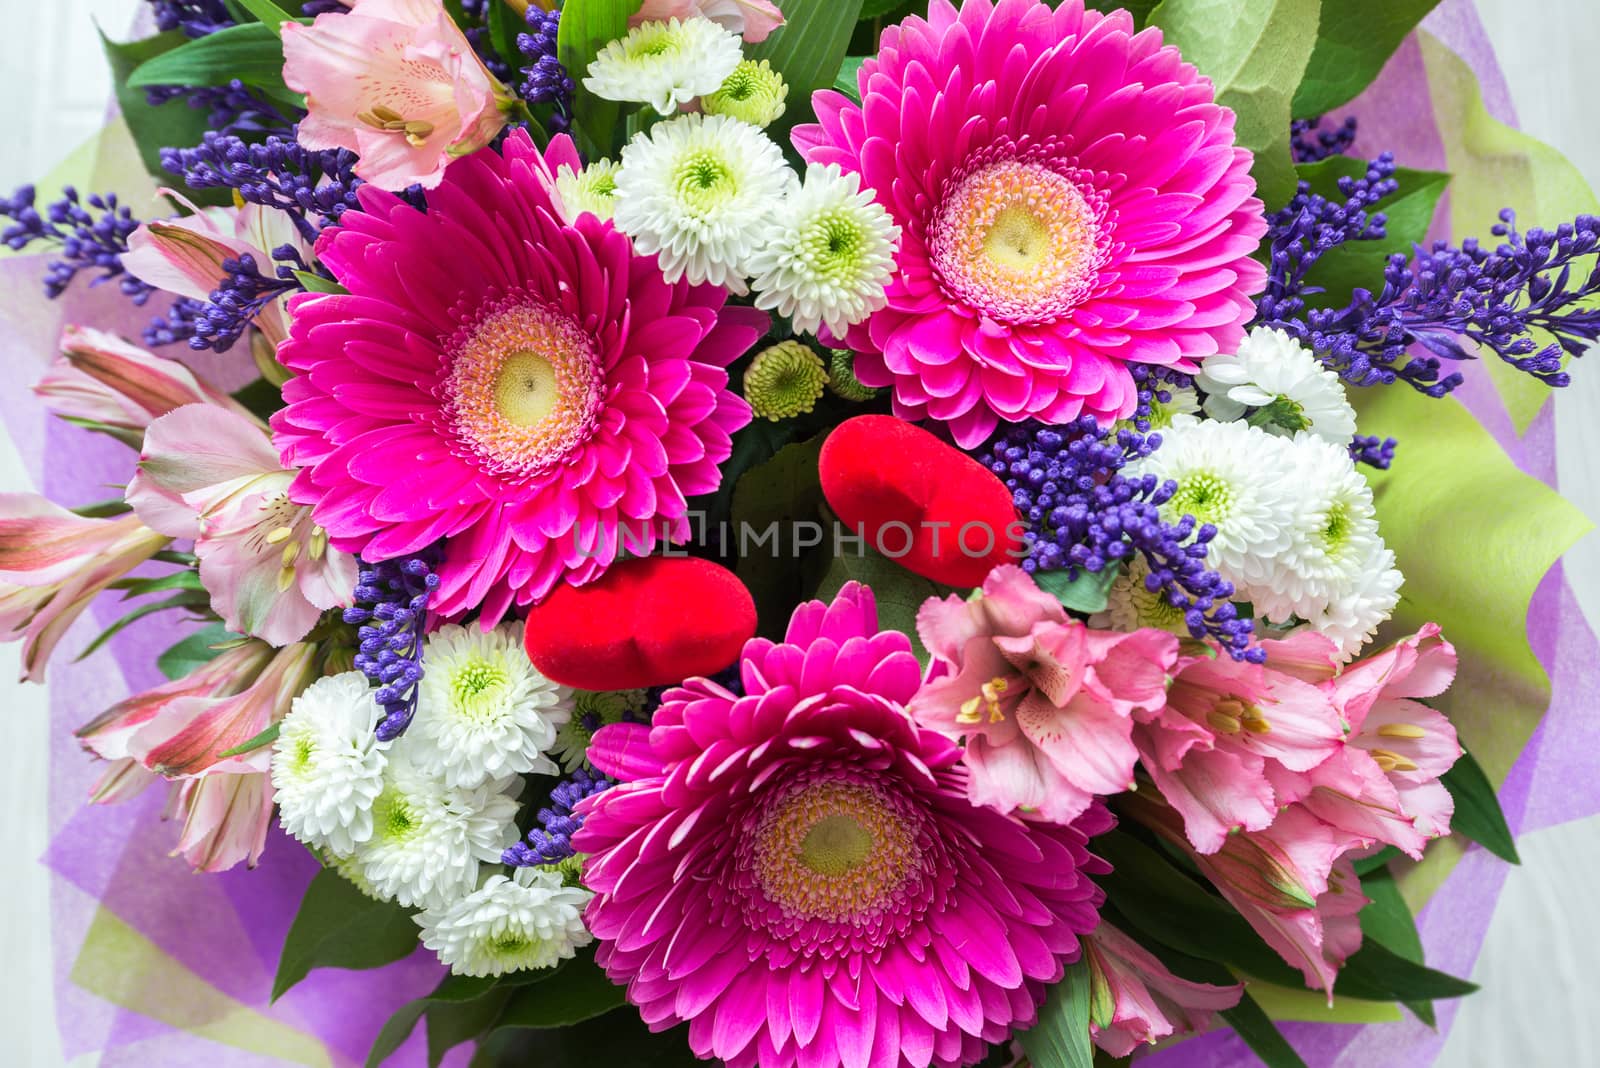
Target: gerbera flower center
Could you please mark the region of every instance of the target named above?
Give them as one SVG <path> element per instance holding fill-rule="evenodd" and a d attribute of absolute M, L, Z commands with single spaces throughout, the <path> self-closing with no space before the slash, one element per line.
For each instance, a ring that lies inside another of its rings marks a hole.
<path fill-rule="evenodd" d="M 1043 160 L 1007 159 L 985 165 L 956 180 L 941 207 L 930 234 L 934 266 L 953 295 L 995 319 L 1010 323 L 1042 323 L 1062 316 L 1087 297 L 1106 256 L 1107 241 L 1100 208 L 1081 189 L 1072 172 L 1064 173 Z"/>
<path fill-rule="evenodd" d="M 756 830 L 754 856 L 757 879 L 768 897 L 787 911 L 807 919 L 847 920 L 886 908 L 921 860 L 914 826 L 906 812 L 874 784 L 856 783 L 838 775 L 798 784 L 780 795 L 763 813 Z"/>
<path fill-rule="evenodd" d="M 548 306 L 515 298 L 492 306 L 452 340 L 447 351 L 449 362 L 443 388 L 449 421 L 468 452 L 492 474 L 528 474 L 552 467 L 593 434 L 605 383 L 592 339 L 568 316 Z"/>

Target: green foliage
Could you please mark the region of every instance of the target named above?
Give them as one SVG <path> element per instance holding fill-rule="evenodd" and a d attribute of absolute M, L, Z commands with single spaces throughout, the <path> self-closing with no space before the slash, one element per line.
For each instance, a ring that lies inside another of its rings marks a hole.
<path fill-rule="evenodd" d="M 1400 190 L 1378 206 L 1387 218 L 1386 238 L 1372 241 L 1348 242 L 1324 254 L 1308 273 L 1308 285 L 1324 290 L 1307 298 L 1312 307 L 1344 307 L 1356 287 L 1372 290 L 1381 286 L 1386 261 L 1397 252 L 1411 256 L 1414 246 L 1425 243 L 1439 202 L 1450 181 L 1450 175 L 1440 172 L 1401 169 L 1395 175 Z M 1342 178 L 1358 178 L 1366 175 L 1366 161 L 1339 156 L 1296 168 L 1299 178 L 1309 183 L 1312 192 L 1343 201 L 1337 182 Z"/>
<path fill-rule="evenodd" d="M 506 0 L 491 0 L 487 13 L 487 21 L 491 42 L 496 52 L 514 68 L 522 65 L 523 61 L 516 44 L 518 34 L 526 30 L 526 22 Z"/>
<path fill-rule="evenodd" d="M 757 61 L 765 59 L 782 75 L 789 86 L 788 108 L 783 118 L 767 131 L 780 144 L 788 144 L 788 129 L 814 117 L 809 103 L 813 92 L 833 85 L 840 70 L 863 6 L 862 0 L 786 0 L 781 6 L 787 22 L 761 43 L 745 48 L 747 58 Z"/>
<path fill-rule="evenodd" d="M 808 582 L 807 554 L 830 548 L 826 531 L 821 544 L 801 544 L 798 535 L 804 530 L 815 533 L 816 527 L 798 528 L 797 523 L 815 523 L 822 516 L 823 500 L 817 463 L 825 435 L 818 435 L 806 441 L 782 446 L 771 459 L 751 468 L 738 479 L 731 501 L 732 537 L 743 539 L 747 533 L 761 542 L 731 546 L 737 555 L 735 571 L 751 593 L 758 608 L 759 633 L 774 638 L 784 633 L 792 609 L 815 584 L 817 571 L 812 570 Z M 769 529 L 776 533 L 772 540 L 765 537 Z"/>
<path fill-rule="evenodd" d="M 1073 580 L 1065 570 L 1035 572 L 1033 578 L 1039 587 L 1056 598 L 1067 609 L 1085 614 L 1091 614 L 1103 611 L 1107 608 L 1109 590 L 1120 574 L 1120 568 L 1113 566 L 1096 573 L 1083 571 Z"/>
<path fill-rule="evenodd" d="M 176 679 L 188 675 L 213 659 L 227 647 L 244 640 L 241 636 L 230 633 L 222 623 L 212 623 L 179 641 L 162 653 L 157 660 L 157 666 L 168 679 Z"/>
<path fill-rule="evenodd" d="M 347 295 L 349 291 L 339 283 L 309 271 L 294 270 L 293 275 L 308 292 L 328 294 Z"/>
<path fill-rule="evenodd" d="M 925 668 L 931 658 L 916 631 L 916 616 L 923 603 L 931 597 L 943 597 L 952 590 L 915 574 L 889 559 L 869 549 L 863 549 L 860 554 L 853 551 L 855 547 L 847 545 L 846 550 L 836 555 L 815 596 L 824 601 L 831 600 L 846 583 L 853 580 L 869 587 L 875 596 L 880 629 L 901 631 L 910 637 L 913 652 Z"/>
<path fill-rule="evenodd" d="M 1148 24 L 1151 14 L 1159 4 L 1159 0 L 1087 0 L 1086 6 L 1099 11 L 1108 13 L 1118 9 L 1128 10 L 1134 17 L 1136 26 L 1142 28 Z"/>
<path fill-rule="evenodd" d="M 154 107 L 147 102 L 145 91 L 130 84 L 129 78 L 136 69 L 153 59 L 178 49 L 189 40 L 177 30 L 125 44 L 112 41 L 101 34 L 102 46 L 110 67 L 119 108 L 136 144 L 147 172 L 170 184 L 181 184 L 161 169 L 160 148 L 171 146 L 192 146 L 200 143 L 209 126 L 207 113 L 202 109 L 188 108 L 181 100 Z M 228 202 L 229 190 L 194 190 L 183 185 L 183 191 L 198 203 L 215 205 Z"/>
<path fill-rule="evenodd" d="M 860 68 L 868 57 L 857 55 L 851 55 L 844 59 L 832 87 L 858 103 L 860 102 L 860 97 L 858 76 Z"/>
<path fill-rule="evenodd" d="M 574 102 L 580 146 L 593 158 L 610 155 L 617 124 L 617 105 L 594 96 L 582 85 L 589 66 L 601 49 L 612 40 L 625 36 L 629 17 L 640 8 L 640 0 L 565 0 L 557 40 L 558 57 L 576 83 Z"/>
<path fill-rule="evenodd" d="M 282 45 L 276 29 L 261 23 L 250 23 L 225 28 L 151 57 L 139 65 L 126 79 L 130 87 L 161 85 L 207 86 L 224 85 L 235 78 L 253 87 L 281 94 L 289 91 L 282 78 L 283 58 Z"/>
<path fill-rule="evenodd" d="M 1256 154 L 1253 172 L 1262 198 L 1268 206 L 1285 204 L 1293 196 L 1295 179 L 1288 138 L 1293 98 L 1315 47 L 1322 0 L 1164 0 L 1151 12 L 1149 22 L 1162 28 L 1167 43 L 1178 46 L 1185 59 L 1214 81 L 1220 103 L 1236 111 L 1239 143 Z"/>
<path fill-rule="evenodd" d="M 115 636 L 132 624 L 150 615 L 171 609 L 186 608 L 199 612 L 209 609 L 210 595 L 200 587 L 196 572 L 185 571 L 159 579 L 139 580 L 139 585 L 125 593 L 125 598 L 172 589 L 179 589 L 172 596 L 159 601 L 142 604 L 128 612 L 100 633 L 74 660 L 81 661 L 96 652 Z"/>
<path fill-rule="evenodd" d="M 281 730 L 281 721 L 271 725 L 257 735 L 237 746 L 224 750 L 218 754 L 219 758 L 226 758 L 246 754 L 273 744 L 277 739 Z"/>
<path fill-rule="evenodd" d="M 332 870 L 321 870 L 310 883 L 284 944 L 271 995 L 274 1002 L 315 968 L 372 969 L 403 959 L 418 947 L 418 929 L 409 912 L 395 904 L 369 899 L 350 882 Z"/>
<path fill-rule="evenodd" d="M 1411 961 L 1373 940 L 1366 940 L 1359 951 L 1349 959 L 1341 970 L 1335 986 L 1335 994 L 1373 1001 L 1423 1001 L 1464 996 L 1479 989 L 1475 984 Z"/>
<path fill-rule="evenodd" d="M 254 18 L 267 27 L 276 35 L 281 35 L 281 24 L 289 20 L 301 5 L 293 4 L 292 0 L 232 0 L 248 11 Z"/>
<path fill-rule="evenodd" d="M 1366 874 L 1361 881 L 1361 889 L 1370 902 L 1362 911 L 1359 918 L 1364 937 L 1383 946 L 1409 961 L 1420 963 L 1424 960 L 1423 949 L 1412 912 L 1402 896 L 1393 875 L 1386 868 Z M 1407 1001 L 1406 1006 L 1428 1026 L 1434 1026 L 1436 1017 L 1429 1001 Z"/>
<path fill-rule="evenodd" d="M 1463 750 L 1463 754 L 1453 767 L 1442 776 L 1441 780 L 1454 798 L 1455 808 L 1451 823 L 1454 832 L 1482 845 L 1496 856 L 1513 864 L 1521 864 L 1514 840 L 1493 787 L 1482 768 L 1470 752 Z"/>
<path fill-rule="evenodd" d="M 1273 1022 L 1246 990 L 1237 1005 L 1220 1013 L 1222 1018 L 1262 1061 L 1266 1068 L 1306 1068 L 1305 1062 L 1287 1041 Z"/>
<path fill-rule="evenodd" d="M 519 986 L 494 1025 L 496 1030 L 509 1028 L 528 1029 L 566 1028 L 600 1016 L 625 1004 L 625 987 L 612 983 L 594 961 L 592 951 L 586 951 L 560 969 L 559 982 L 540 981 Z"/>
<path fill-rule="evenodd" d="M 1017 1037 L 1035 1068 L 1094 1068 L 1094 1049 L 1090 1040 L 1090 970 L 1087 962 L 1081 959 L 1067 967 L 1064 979 L 1052 989 L 1040 1010 L 1037 1025 Z"/>
<path fill-rule="evenodd" d="M 380 1031 L 366 1058 L 367 1068 L 375 1068 L 401 1047 L 424 1015 L 429 1015 L 431 1061 L 432 1029 L 435 1014 L 442 1020 L 460 1011 L 464 1015 L 472 1011 L 467 1007 L 487 1000 L 497 986 L 495 979 L 447 975 L 430 994 L 407 1003 L 394 1013 Z M 502 989 L 503 994 L 509 994 L 509 989 Z M 460 1029 L 443 1025 L 453 1031 Z"/>
<path fill-rule="evenodd" d="M 1323 4 L 1317 42 L 1304 76 L 1293 98 L 1293 116 L 1304 118 L 1318 117 L 1354 99 L 1376 78 L 1403 40 L 1441 0 L 1335 0 Z"/>

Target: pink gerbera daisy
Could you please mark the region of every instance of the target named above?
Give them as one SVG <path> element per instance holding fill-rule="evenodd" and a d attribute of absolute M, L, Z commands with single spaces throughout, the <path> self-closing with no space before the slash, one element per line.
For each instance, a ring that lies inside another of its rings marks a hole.
<path fill-rule="evenodd" d="M 292 302 L 293 329 L 278 358 L 297 375 L 283 388 L 287 406 L 273 418 L 274 437 L 287 466 L 303 467 L 293 491 L 337 545 L 374 561 L 406 555 L 447 537 L 435 610 L 451 616 L 481 605 L 488 626 L 512 605 L 537 602 L 562 580 L 578 586 L 599 576 L 623 548 L 644 555 L 661 539 L 687 536 L 686 498 L 716 489 L 732 432 L 750 422 L 750 408 L 728 389 L 727 367 L 765 332 L 768 317 L 750 309 L 726 306 L 721 288 L 665 283 L 653 259 L 637 255 L 626 237 L 589 214 L 567 224 L 553 201 L 555 167 L 580 164 L 569 140 L 557 137 L 546 160 L 521 130 L 507 138 L 501 154 L 485 150 L 453 163 L 423 212 L 368 184 L 360 190 L 362 208 L 322 235 L 316 251 L 350 295 L 301 295 Z"/>
<path fill-rule="evenodd" d="M 860 105 L 833 91 L 814 98 L 820 124 L 797 128 L 793 140 L 808 160 L 859 173 L 904 232 L 887 306 L 849 333 L 857 377 L 868 386 L 892 386 L 898 415 L 945 421 L 964 447 L 984 441 L 1000 420 L 1062 423 L 1087 412 L 1105 419 L 1131 415 L 1137 402 L 1128 360 L 1192 370 L 1201 356 L 1234 349 L 1254 311 L 1250 296 L 1264 286 L 1264 269 L 1249 258 L 1267 227 L 1249 172 L 1252 155 L 1235 145 L 1233 113 L 1215 103 L 1213 87 L 1152 29 L 1136 33 L 1128 12 L 1086 12 L 1082 0 L 1065 0 L 1056 10 L 1039 0 L 967 0 L 959 14 L 947 0 L 933 0 L 927 21 L 914 17 L 883 31 L 880 54 L 860 66 Z"/>
<path fill-rule="evenodd" d="M 667 693 L 652 727 L 619 724 L 600 730 L 588 755 L 598 767 L 631 780 L 590 800 L 573 847 L 588 855 L 583 880 L 596 894 L 585 919 L 600 943 L 596 958 L 657 1030 L 687 1020 L 693 1052 L 737 1068 L 950 1066 L 974 1063 L 1015 1028 L 1031 1026 L 1046 989 L 1081 952 L 1078 935 L 1093 929 L 1103 894 L 1086 876 L 1109 868 L 1087 851 L 1087 837 L 1110 828 L 1110 816 L 1097 805 L 1072 826 L 1028 822 L 970 803 L 957 744 L 912 722 L 905 709 L 921 675 L 905 634 L 879 631 L 872 592 L 851 582 L 830 605 L 812 601 L 796 610 L 783 644 L 756 638 L 746 645 L 741 670 L 743 697 L 702 678 Z"/>

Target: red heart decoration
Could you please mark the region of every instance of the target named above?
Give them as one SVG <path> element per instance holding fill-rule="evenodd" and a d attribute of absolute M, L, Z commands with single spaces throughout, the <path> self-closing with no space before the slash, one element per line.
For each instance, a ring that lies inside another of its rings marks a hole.
<path fill-rule="evenodd" d="M 713 674 L 731 665 L 757 629 L 756 609 L 750 593 L 731 571 L 696 557 L 658 557 L 626 560 L 612 565 L 598 581 L 579 587 L 562 586 L 529 613 L 525 625 L 525 647 L 535 667 L 551 680 L 580 689 L 599 691 L 639 688 L 677 683 L 691 677 Z"/>
<path fill-rule="evenodd" d="M 1016 562 L 1022 556 L 1022 529 L 1009 491 L 997 477 L 971 457 L 920 428 L 892 416 L 864 414 L 842 423 L 827 439 L 820 454 L 820 482 L 829 505 L 845 524 L 865 537 L 867 545 L 917 574 L 952 587 L 976 587 L 996 565 Z"/>

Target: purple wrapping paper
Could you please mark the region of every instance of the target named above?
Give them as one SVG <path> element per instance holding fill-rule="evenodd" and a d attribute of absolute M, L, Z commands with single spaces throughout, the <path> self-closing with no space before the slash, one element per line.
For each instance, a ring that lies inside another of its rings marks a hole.
<path fill-rule="evenodd" d="M 158 788 L 123 806 L 87 807 L 83 800 L 98 770 L 72 737 L 72 729 L 121 697 L 161 681 L 154 657 L 186 631 L 170 613 L 127 631 L 79 666 L 69 656 L 120 613 L 108 597 L 70 633 L 49 672 L 51 723 L 47 812 L 52 844 L 41 862 L 50 868 L 57 1022 L 65 1058 L 99 1050 L 106 1068 L 203 1065 L 360 1064 L 380 1025 L 396 1007 L 430 989 L 443 972 L 426 951 L 374 972 L 317 971 L 272 1007 L 267 1002 L 279 949 L 316 861 L 275 829 L 259 869 L 193 876 L 182 861 L 167 856 L 178 830 L 159 821 L 165 791 Z M 1555 686 L 1551 709 L 1505 783 L 1501 799 L 1514 828 L 1525 832 L 1600 812 L 1600 788 L 1589 757 L 1600 748 L 1600 722 L 1585 707 L 1585 697 L 1600 691 L 1600 649 L 1558 567 L 1540 585 L 1530 613 L 1530 639 Z M 12 383 L 32 382 L 43 372 L 63 323 L 83 322 L 136 336 L 151 312 L 131 308 L 112 286 L 76 290 L 52 305 L 35 296 L 43 262 L 35 256 L 0 260 L 0 283 L 9 295 L 0 311 L 0 340 L 11 356 Z M 68 505 L 86 503 L 130 477 L 132 455 L 124 446 L 47 419 L 31 392 L 0 390 L 0 414 L 39 491 Z M 1348 109 L 1363 121 L 1358 153 L 1394 149 L 1406 166 L 1444 169 L 1444 153 L 1431 110 L 1415 106 L 1429 91 L 1418 44 L 1409 40 L 1366 96 Z M 1418 918 L 1430 964 L 1462 976 L 1471 973 L 1507 868 L 1474 846 Z M 1286 1024 L 1291 1041 L 1314 1068 L 1430 1064 L 1442 1045 L 1458 1003 L 1440 1002 L 1438 1033 L 1413 1020 L 1373 1026 Z M 1469 374 L 1464 400 L 1524 471 L 1555 486 L 1554 417 L 1549 405 L 1519 439 L 1486 376 Z M 1446 0 L 1425 25 L 1478 71 L 1490 111 L 1507 123 L 1516 119 L 1493 53 L 1469 0 Z M 1227 1068 L 1258 1063 L 1235 1036 L 1225 1031 L 1189 1041 L 1147 1058 L 1153 1068 L 1206 1064 Z M 206 354 L 188 361 L 211 380 L 235 386 L 250 374 L 240 361 Z M 390 1064 L 423 1064 L 427 1058 L 419 1030 Z M 460 1049 L 447 1063 L 466 1063 Z"/>

